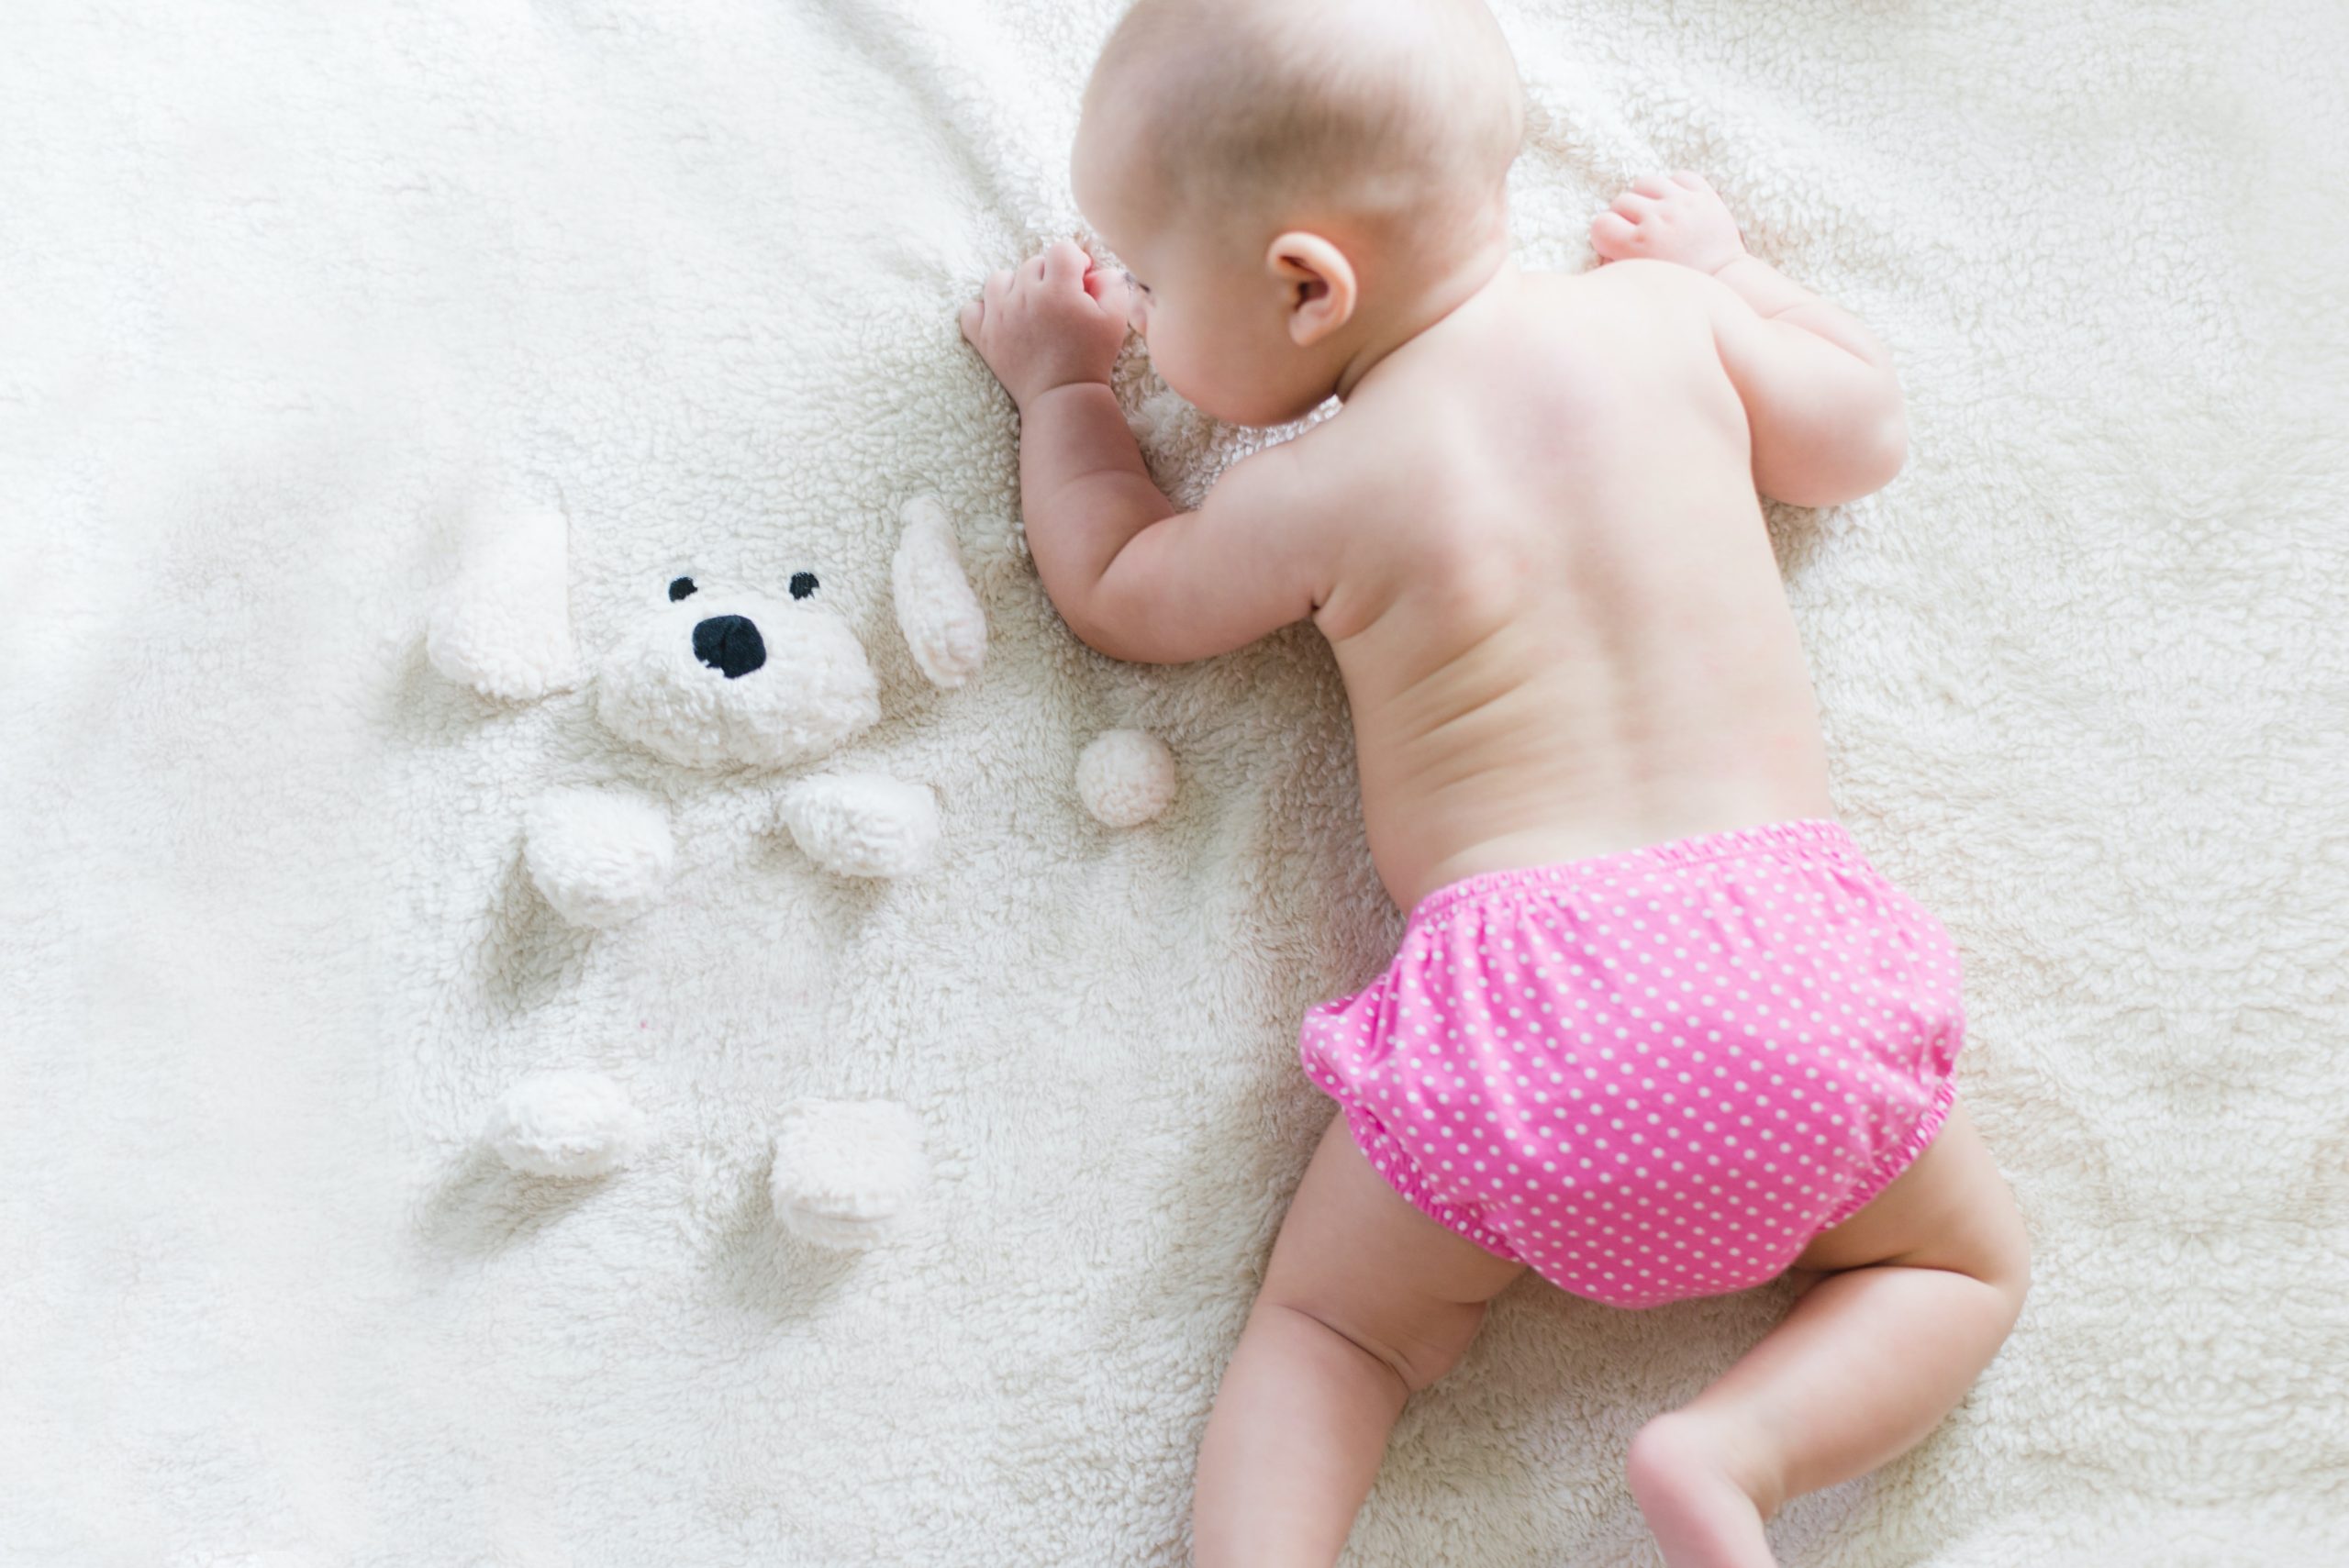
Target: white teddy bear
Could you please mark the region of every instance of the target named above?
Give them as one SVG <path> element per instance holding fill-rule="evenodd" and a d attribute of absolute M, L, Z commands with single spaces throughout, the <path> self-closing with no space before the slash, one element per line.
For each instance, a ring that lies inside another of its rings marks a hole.
<path fill-rule="evenodd" d="M 828 756 L 880 718 L 876 682 L 859 639 L 840 615 L 814 598 L 815 578 L 795 575 L 788 597 L 705 594 L 690 576 L 671 582 L 668 606 L 629 628 L 595 673 L 594 713 L 614 735 L 665 760 L 694 768 L 787 769 Z M 569 619 L 566 521 L 558 510 L 524 507 L 490 521 L 426 621 L 425 652 L 440 673 L 492 698 L 526 703 L 576 687 L 583 678 Z M 802 1099 L 785 1108 L 771 1184 L 778 1222 L 800 1237 L 834 1246 L 868 1246 L 907 1212 L 926 1174 L 915 1118 L 894 1104 Z M 644 796 L 616 789 L 566 786 L 548 789 L 524 814 L 522 858 L 532 883 L 562 919 L 600 929 L 623 926 L 661 901 L 675 865 L 667 815 Z M 930 864 L 941 837 L 935 797 L 928 786 L 874 773 L 833 772 L 796 778 L 780 790 L 774 818 L 812 861 L 841 875 L 906 876 Z M 609 1171 L 631 1152 L 643 1126 L 618 1085 L 592 1075 L 557 1073 L 518 1082 L 495 1110 L 484 1138 L 518 1171 L 573 1177 Z M 960 687 L 982 666 L 987 639 L 984 614 L 963 572 L 949 515 L 927 495 L 906 505 L 891 576 L 896 620 L 918 668 L 940 688 Z"/>

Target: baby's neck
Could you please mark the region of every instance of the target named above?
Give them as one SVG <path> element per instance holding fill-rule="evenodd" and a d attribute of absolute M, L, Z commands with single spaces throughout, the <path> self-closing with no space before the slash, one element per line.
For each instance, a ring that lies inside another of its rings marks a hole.
<path fill-rule="evenodd" d="M 1514 286 L 1518 272 L 1504 233 L 1420 290 L 1408 302 L 1391 312 L 1344 362 L 1333 393 L 1341 403 L 1357 388 L 1369 372 L 1393 350 L 1464 307 L 1481 304 Z"/>

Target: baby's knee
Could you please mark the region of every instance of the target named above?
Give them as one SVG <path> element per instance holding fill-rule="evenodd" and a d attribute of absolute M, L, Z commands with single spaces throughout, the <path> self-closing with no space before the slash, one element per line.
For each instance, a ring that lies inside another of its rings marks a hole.
<path fill-rule="evenodd" d="M 1997 1184 L 1995 1199 L 1983 1205 L 1972 1251 L 1974 1255 L 1968 1272 L 1998 1291 L 2017 1316 L 2031 1285 L 2032 1251 L 2028 1230 L 2010 1192 L 2002 1182 Z"/>
<path fill-rule="evenodd" d="M 1988 1280 L 2000 1290 L 2009 1307 L 2009 1325 L 2019 1315 L 2031 1285 L 2032 1257 L 2029 1236 L 2018 1214 L 2008 1232 L 1994 1250 Z"/>

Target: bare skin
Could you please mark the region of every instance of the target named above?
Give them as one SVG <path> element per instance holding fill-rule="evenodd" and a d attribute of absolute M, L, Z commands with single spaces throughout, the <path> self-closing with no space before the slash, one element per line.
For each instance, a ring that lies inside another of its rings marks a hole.
<path fill-rule="evenodd" d="M 1308 616 L 1330 641 L 1348 691 L 1373 862 L 1398 908 L 1476 871 L 1557 862 L 1750 824 L 1833 816 L 1816 706 L 1756 495 L 1825 506 L 1880 488 L 1906 452 L 1898 389 L 1882 346 L 1854 320 L 1748 255 L 1721 201 L 1694 174 L 1641 180 L 1592 226 L 1603 267 L 1577 275 L 1520 272 L 1498 228 L 1453 264 L 1400 283 L 1342 224 L 1264 222 L 1226 243 L 1155 231 L 1148 201 L 1115 179 L 1113 132 L 1079 139 L 1077 190 L 1097 228 L 1152 287 L 1141 300 L 1071 244 L 991 280 L 962 326 L 1021 406 L 1023 509 L 1039 573 L 1073 630 L 1107 654 L 1159 662 L 1209 657 Z M 1854 1219 L 1816 1238 L 1798 1265 L 1821 1274 L 1755 1350 L 1688 1405 L 1645 1426 L 1628 1454 L 1629 1483 L 1672 1568 L 1754 1568 L 1773 1562 L 1762 1526 L 1787 1497 L 1866 1472 L 1921 1440 L 1958 1400 L 2008 1335 L 2027 1286 L 2027 1244 L 2011 1199 L 1961 1106 L 1923 1157 Z M 1494 1296 L 1523 1271 L 1426 1218 L 1386 1186 L 1333 1118 L 1286 1217 L 1202 1442 L 1192 1528 L 1201 1567 L 1334 1562 L 1406 1399 L 1457 1365 Z M 1339 416 L 1229 469 L 1198 512 L 1182 513 L 1153 486 L 1106 381 L 1130 313 L 1187 398 L 1221 416 L 1273 424 L 1339 395 Z"/>

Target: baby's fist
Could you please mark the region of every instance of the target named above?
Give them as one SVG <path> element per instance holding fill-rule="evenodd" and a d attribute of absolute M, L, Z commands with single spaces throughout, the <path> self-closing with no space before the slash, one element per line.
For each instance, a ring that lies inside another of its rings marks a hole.
<path fill-rule="evenodd" d="M 1677 262 L 1713 274 L 1746 253 L 1740 232 L 1722 200 L 1702 178 L 1689 172 L 1677 172 L 1668 179 L 1653 176 L 1640 178 L 1591 224 L 1592 244 L 1603 261 L 1642 258 Z"/>
<path fill-rule="evenodd" d="M 1122 279 L 1093 271 L 1090 255 L 1072 240 L 1060 240 L 1018 268 L 1000 271 L 989 277 L 977 298 L 965 303 L 958 315 L 963 336 L 974 345 L 1016 402 L 1022 403 L 1054 387 L 1075 381 L 1107 382 L 1128 331 L 1127 297 Z"/>

